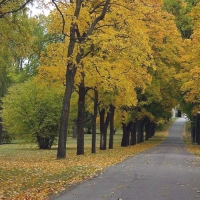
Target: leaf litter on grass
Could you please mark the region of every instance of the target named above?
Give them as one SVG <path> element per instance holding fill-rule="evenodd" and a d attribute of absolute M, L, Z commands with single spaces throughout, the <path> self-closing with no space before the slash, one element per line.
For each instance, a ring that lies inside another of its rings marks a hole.
<path fill-rule="evenodd" d="M 125 148 L 120 147 L 120 145 L 115 145 L 114 149 L 111 149 L 104 151 L 97 150 L 97 154 L 91 154 L 89 144 L 85 148 L 85 155 L 80 156 L 76 156 L 76 151 L 75 146 L 69 150 L 67 150 L 67 159 L 57 160 L 55 157 L 56 153 L 56 149 L 48 150 L 39 150 L 36 146 L 18 145 L 16 144 L 4 145 L 0 147 L 0 160 L 1 164 L 0 169 L 0 199 L 10 199 L 14 200 L 18 199 L 35 200 L 46 200 L 51 195 L 57 194 L 72 185 L 91 178 L 96 174 L 102 171 L 107 167 L 115 164 L 121 162 L 128 157 L 132 156 L 148 149 L 160 143 L 165 137 L 167 133 L 160 135 L 158 135 L 148 141 L 134 146 L 129 146 Z"/>

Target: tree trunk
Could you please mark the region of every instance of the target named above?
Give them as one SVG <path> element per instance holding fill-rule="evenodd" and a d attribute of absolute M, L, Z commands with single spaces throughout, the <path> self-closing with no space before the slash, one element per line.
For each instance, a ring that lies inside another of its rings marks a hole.
<path fill-rule="evenodd" d="M 137 131 L 137 121 L 135 121 L 134 123 L 133 121 L 133 126 L 131 130 L 131 138 L 130 145 L 136 145 L 137 141 L 136 138 L 137 140 L 137 133 L 136 135 Z"/>
<path fill-rule="evenodd" d="M 74 79 L 76 72 L 76 68 L 77 70 L 76 64 L 72 62 L 74 61 L 69 60 L 67 64 L 66 70 L 66 74 L 65 78 L 66 82 L 65 92 L 64 94 L 63 103 L 60 121 L 60 126 L 58 142 L 58 146 L 57 157 L 58 159 L 62 159 L 66 158 L 66 144 L 67 134 L 68 124 L 70 109 L 70 101 L 74 85 Z M 76 41 L 76 34 L 77 28 L 76 24 L 72 22 L 70 28 L 70 39 L 69 41 L 67 58 L 70 58 L 73 54 Z M 81 9 L 82 1 L 77 1 L 76 4 L 75 13 L 74 11 L 74 16 L 78 17 Z M 82 56 L 81 52 L 77 54 L 76 59 L 76 63 L 79 64 Z"/>
<path fill-rule="evenodd" d="M 94 93 L 94 105 L 93 110 L 94 114 L 93 112 L 92 123 L 92 146 L 91 153 L 96 153 L 96 120 L 97 116 L 98 100 L 98 92 L 95 88 Z"/>
<path fill-rule="evenodd" d="M 193 136 L 192 139 L 192 143 L 196 143 L 196 134 L 195 136 L 196 132 L 196 127 L 194 125 L 192 128 L 192 132 Z"/>
<path fill-rule="evenodd" d="M 155 122 L 151 122 L 150 125 L 150 138 L 154 136 L 155 134 L 156 127 L 156 123 Z"/>
<path fill-rule="evenodd" d="M 138 144 L 144 142 L 144 130 L 143 132 L 144 124 L 144 119 L 140 119 L 138 122 L 138 133 L 137 142 Z"/>
<path fill-rule="evenodd" d="M 150 136 L 150 125 L 151 123 L 149 119 L 148 118 L 144 121 L 146 121 L 145 126 L 145 130 L 146 134 L 145 135 L 145 139 L 146 141 L 149 140 Z"/>
<path fill-rule="evenodd" d="M 122 137 L 121 146 L 124 147 L 128 146 L 128 143 L 127 145 L 128 141 L 128 137 L 127 128 L 125 123 L 122 123 L 123 134 Z"/>
<path fill-rule="evenodd" d="M 75 74 L 73 70 L 71 69 L 70 68 L 71 65 L 68 65 L 68 69 L 66 75 L 66 84 L 64 96 L 63 103 L 62 111 L 60 121 L 60 128 L 59 132 L 58 145 L 57 158 L 60 159 L 66 158 L 66 145 L 67 135 L 68 123 L 70 108 L 70 101 L 73 87 L 74 83 L 74 74 Z M 73 66 L 72 67 L 73 69 Z"/>
<path fill-rule="evenodd" d="M 0 116 L 0 145 L 2 145 L 3 141 L 3 131 L 2 128 L 3 130 L 2 125 L 2 118 Z"/>
<path fill-rule="evenodd" d="M 55 137 L 54 135 L 47 137 L 37 136 L 36 139 L 37 137 L 37 142 L 40 149 L 50 149 L 53 144 Z"/>
<path fill-rule="evenodd" d="M 83 155 L 84 153 L 84 124 L 85 108 L 85 98 L 86 90 L 84 82 L 84 74 L 82 74 L 82 78 L 81 82 L 79 86 L 79 90 L 78 95 L 79 95 L 78 102 L 78 109 L 77 126 L 77 155 Z"/>
<path fill-rule="evenodd" d="M 109 145 L 109 149 L 113 149 L 113 139 L 115 130 L 114 129 L 114 114 L 115 108 L 111 103 L 110 108 L 110 130 Z"/>
<path fill-rule="evenodd" d="M 107 136 L 107 130 L 109 123 L 109 112 L 107 113 L 106 120 L 104 119 L 105 117 L 105 109 L 102 109 L 100 112 L 100 150 L 106 150 Z"/>
<path fill-rule="evenodd" d="M 123 133 L 121 144 L 122 147 L 125 147 L 129 145 L 130 138 L 129 140 L 130 136 L 130 134 L 132 130 L 133 124 L 133 122 L 129 122 L 127 126 L 125 123 L 122 123 Z"/>
<path fill-rule="evenodd" d="M 196 129 L 195 127 L 196 133 L 196 143 L 199 144 L 200 144 L 200 112 L 197 113 L 196 122 Z"/>
<path fill-rule="evenodd" d="M 195 129 L 195 125 L 193 121 L 191 121 L 191 131 L 192 143 L 195 143 L 196 142 L 195 131 L 196 133 Z"/>

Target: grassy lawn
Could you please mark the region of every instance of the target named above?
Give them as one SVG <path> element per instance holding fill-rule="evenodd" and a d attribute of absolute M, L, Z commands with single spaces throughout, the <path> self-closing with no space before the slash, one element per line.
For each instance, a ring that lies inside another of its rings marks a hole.
<path fill-rule="evenodd" d="M 114 149 L 110 150 L 101 151 L 97 148 L 97 154 L 91 154 L 91 135 L 85 135 L 85 155 L 80 156 L 76 156 L 76 140 L 68 136 L 67 147 L 67 159 L 61 160 L 56 160 L 57 146 L 55 146 L 50 150 L 39 150 L 35 144 L 8 144 L 0 146 L 0 199 L 29 199 L 46 200 L 51 195 L 55 195 L 69 187 L 70 185 L 79 183 L 92 177 L 96 174 L 102 171 L 107 167 L 113 165 L 122 161 L 128 157 L 146 150 L 157 145 L 164 140 L 168 133 L 166 129 L 160 132 L 157 132 L 155 136 L 148 141 L 134 146 L 124 147 L 120 147 L 121 135 L 118 131 L 114 138 Z M 99 138 L 97 138 L 97 146 L 99 143 Z"/>

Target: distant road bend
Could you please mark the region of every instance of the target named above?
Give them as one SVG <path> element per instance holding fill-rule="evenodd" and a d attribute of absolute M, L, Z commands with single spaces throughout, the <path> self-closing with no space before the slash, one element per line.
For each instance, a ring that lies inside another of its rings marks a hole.
<path fill-rule="evenodd" d="M 161 144 L 149 150 L 128 159 L 123 162 L 109 168 L 103 173 L 93 179 L 78 185 L 73 189 L 58 197 L 57 200 L 192 200 L 200 198 L 200 170 L 199 165 L 200 161 L 199 158 L 186 151 L 182 138 L 182 134 L 186 120 L 180 117 L 170 128 L 168 138 Z"/>

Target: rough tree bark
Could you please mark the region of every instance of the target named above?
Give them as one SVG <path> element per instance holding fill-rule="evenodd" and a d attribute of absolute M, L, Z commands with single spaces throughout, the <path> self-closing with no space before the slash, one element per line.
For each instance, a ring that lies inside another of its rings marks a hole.
<path fill-rule="evenodd" d="M 145 126 L 145 132 L 146 132 L 145 136 L 145 140 L 149 140 L 150 136 L 150 125 L 151 123 L 149 119 L 148 118 L 144 121 L 146 121 Z"/>
<path fill-rule="evenodd" d="M 131 130 L 131 136 L 130 145 L 136 145 L 137 141 L 137 119 L 134 123 L 133 121 L 133 126 Z"/>
<path fill-rule="evenodd" d="M 82 76 L 82 79 L 79 85 L 79 89 L 78 94 L 79 94 L 78 103 L 78 109 L 77 126 L 77 155 L 83 155 L 84 153 L 84 124 L 85 108 L 85 100 L 86 90 L 84 82 L 84 73 Z"/>
<path fill-rule="evenodd" d="M 110 130 L 109 145 L 109 149 L 113 149 L 113 139 L 115 130 L 114 129 L 114 114 L 115 108 L 111 103 L 110 108 Z"/>
<path fill-rule="evenodd" d="M 127 145 L 128 141 L 128 137 L 127 128 L 125 123 L 122 123 L 123 134 L 122 137 L 121 146 L 124 147 L 128 146 L 128 143 Z"/>
<path fill-rule="evenodd" d="M 76 67 L 73 63 L 72 61 L 68 61 L 67 66 L 66 75 L 65 80 L 66 78 L 66 84 L 64 96 L 63 100 L 62 113 L 61 112 L 60 127 L 59 134 L 58 145 L 57 158 L 66 158 L 66 145 L 67 133 L 68 123 L 70 108 L 70 101 L 74 85 L 74 79 L 76 71 Z M 75 45 L 76 37 L 76 28 L 75 24 L 72 24 L 70 27 L 70 40 L 68 48 L 68 53 L 67 57 L 69 58 L 73 53 Z M 75 9 L 76 16 L 78 16 L 80 11 L 81 5 L 81 1 L 77 1 L 79 2 L 76 5 L 76 11 Z M 80 61 L 80 56 L 77 56 L 77 60 L 79 64 Z"/>
<path fill-rule="evenodd" d="M 92 125 L 92 146 L 91 153 L 96 153 L 96 120 L 97 116 L 98 102 L 98 92 L 95 88 L 94 90 L 94 105 L 93 110 Z"/>
<path fill-rule="evenodd" d="M 127 126 L 125 123 L 122 123 L 123 133 L 122 137 L 121 146 L 124 147 L 128 146 L 130 142 L 130 134 L 132 130 L 133 124 L 133 122 L 129 122 Z"/>
<path fill-rule="evenodd" d="M 196 142 L 199 146 L 200 142 L 200 112 L 198 112 L 196 118 L 196 126 L 195 131 L 196 133 L 195 132 L 196 136 Z"/>
<path fill-rule="evenodd" d="M 70 107 L 70 102 L 72 91 L 72 90 L 74 83 L 74 72 L 70 68 L 69 63 L 68 65 L 68 69 L 69 69 L 66 75 L 67 84 L 66 85 L 63 102 L 63 106 L 60 121 L 60 127 L 59 134 L 58 145 L 57 158 L 66 158 L 66 146 L 67 132 L 69 115 Z"/>
<path fill-rule="evenodd" d="M 137 142 L 138 144 L 144 142 L 144 129 L 143 131 L 144 127 L 145 121 L 144 119 L 140 119 L 138 122 L 138 133 Z"/>
<path fill-rule="evenodd" d="M 154 136 L 155 135 L 156 127 L 156 123 L 155 122 L 151 122 L 150 125 L 150 138 Z"/>
<path fill-rule="evenodd" d="M 107 131 L 110 119 L 110 114 L 111 113 L 107 112 L 106 120 L 105 117 L 105 109 L 103 109 L 99 112 L 100 114 L 100 150 L 106 150 L 107 142 Z"/>
<path fill-rule="evenodd" d="M 195 117 L 193 122 L 192 120 L 191 123 L 191 133 L 192 143 L 195 143 L 196 142 L 196 138 L 195 133 L 196 132 L 195 127 L 196 129 L 195 124 L 194 122 L 196 120 Z"/>

